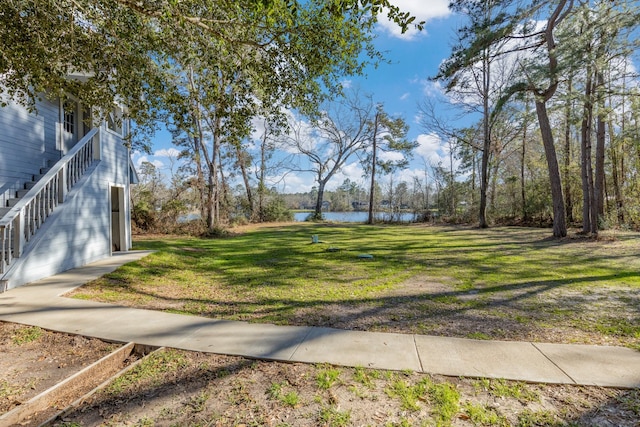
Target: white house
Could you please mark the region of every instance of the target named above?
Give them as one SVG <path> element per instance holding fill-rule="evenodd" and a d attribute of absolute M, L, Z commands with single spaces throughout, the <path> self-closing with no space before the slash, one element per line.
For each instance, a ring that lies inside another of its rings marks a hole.
<path fill-rule="evenodd" d="M 127 120 L 119 120 L 123 111 L 117 107 L 110 112 L 106 121 L 93 127 L 90 110 L 71 97 L 65 99 L 39 100 L 33 113 L 14 103 L 0 109 L 0 292 L 36 280 L 110 256 L 113 252 L 130 250 L 131 244 L 129 194 L 130 184 L 135 183 L 137 178 L 131 163 L 129 150 L 123 142 L 129 129 Z"/>

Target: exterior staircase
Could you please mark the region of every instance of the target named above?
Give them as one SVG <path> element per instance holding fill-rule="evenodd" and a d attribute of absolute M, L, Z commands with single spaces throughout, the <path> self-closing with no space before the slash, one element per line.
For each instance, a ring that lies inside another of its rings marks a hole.
<path fill-rule="evenodd" d="M 45 176 L 47 172 L 51 169 L 51 165 L 49 160 L 49 167 L 45 168 L 41 168 L 38 175 L 32 175 L 32 180 L 28 182 L 25 182 L 22 189 L 15 192 L 15 197 L 7 199 L 5 207 L 0 207 L 0 218 L 4 217 L 11 209 L 13 207 L 18 203 L 20 199 L 27 195 L 29 191 L 35 186 L 37 182 Z"/>
<path fill-rule="evenodd" d="M 25 183 L 23 189 L 17 191 L 14 198 L 7 200 L 6 206 L 0 207 L 0 292 L 4 291 L 12 267 L 28 248 L 28 244 L 36 234 L 38 230 L 58 205 L 64 203 L 67 193 L 83 175 L 88 168 L 96 161 L 100 159 L 100 145 L 101 131 L 99 127 L 91 131 L 81 140 L 59 161 L 47 168 L 40 169 L 39 174 L 32 177 L 32 181 Z"/>

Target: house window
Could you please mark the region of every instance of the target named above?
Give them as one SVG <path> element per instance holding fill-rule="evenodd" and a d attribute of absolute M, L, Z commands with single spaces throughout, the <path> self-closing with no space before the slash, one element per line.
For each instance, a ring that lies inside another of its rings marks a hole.
<path fill-rule="evenodd" d="M 85 107 L 82 112 L 82 118 L 83 136 L 90 132 L 93 127 L 91 110 L 89 108 Z"/>
<path fill-rule="evenodd" d="M 123 114 L 123 110 L 119 107 L 116 107 L 108 113 L 107 118 L 107 128 L 112 131 L 123 136 L 125 132 L 125 126 Z"/>
<path fill-rule="evenodd" d="M 64 102 L 64 108 L 63 127 L 64 131 L 74 135 L 75 132 L 76 115 L 77 105 L 75 102 L 68 100 Z"/>

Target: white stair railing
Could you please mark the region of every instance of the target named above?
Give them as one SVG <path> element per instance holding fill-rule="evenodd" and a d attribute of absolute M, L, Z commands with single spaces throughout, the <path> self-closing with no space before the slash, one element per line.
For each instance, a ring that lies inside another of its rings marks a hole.
<path fill-rule="evenodd" d="M 31 239 L 57 206 L 64 202 L 69 191 L 83 175 L 89 166 L 101 157 L 101 128 L 95 128 L 86 135 L 33 186 L 26 195 L 21 198 L 0 220 L 0 276 L 6 272 L 14 259 L 22 255 L 25 245 Z"/>

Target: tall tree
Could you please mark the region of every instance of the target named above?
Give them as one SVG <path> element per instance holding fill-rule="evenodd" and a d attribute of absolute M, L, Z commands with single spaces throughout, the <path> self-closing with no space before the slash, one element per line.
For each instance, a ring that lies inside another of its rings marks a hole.
<path fill-rule="evenodd" d="M 564 156 L 564 161 L 562 173 L 563 174 L 562 178 L 564 182 L 564 187 L 565 207 L 567 219 L 569 223 L 573 222 L 573 203 L 571 179 L 570 178 L 572 154 L 572 139 L 571 134 L 572 128 L 573 100 L 569 94 L 570 99 L 565 100 L 564 113 L 564 148 L 563 152 Z M 570 73 L 566 85 L 568 94 L 572 93 L 574 75 Z"/>
<path fill-rule="evenodd" d="M 251 0 L 241 3 L 229 0 L 142 1 L 124 0 L 8 0 L 0 2 L 0 69 L 2 85 L 9 97 L 31 107 L 35 106 L 35 99 L 45 93 L 55 97 L 70 92 L 89 104 L 108 112 L 116 99 L 128 105 L 130 114 L 138 124 L 151 126 L 167 105 L 165 95 L 171 83 L 163 69 L 164 59 L 179 56 L 198 58 L 216 44 L 235 54 L 248 54 L 254 58 L 253 78 L 262 80 L 272 98 L 288 102 L 294 98 L 314 101 L 325 87 L 333 87 L 342 75 L 361 71 L 364 61 L 380 60 L 368 37 L 380 14 L 385 14 L 405 29 L 411 26 L 423 27 L 415 19 L 386 0 L 310 0 Z"/>
<path fill-rule="evenodd" d="M 482 131 L 480 178 L 480 191 L 478 219 L 480 228 L 488 228 L 487 215 L 487 197 L 490 178 L 489 166 L 492 147 L 492 130 L 499 116 L 501 104 L 497 103 L 513 75 L 513 61 L 499 63 L 496 72 L 492 69 L 496 63 L 501 61 L 501 55 L 506 47 L 506 40 L 503 36 L 506 30 L 503 26 L 505 21 L 505 13 L 502 9 L 508 6 L 503 0 L 459 0 L 450 2 L 450 8 L 455 12 L 464 14 L 469 22 L 458 30 L 458 40 L 450 57 L 443 62 L 435 79 L 445 82 L 447 92 L 466 102 L 458 105 L 469 105 L 468 98 L 473 100 L 471 104 L 482 115 L 481 127 Z"/>
<path fill-rule="evenodd" d="M 553 236 L 558 237 L 564 237 L 567 233 L 566 214 L 562 189 L 562 184 L 553 134 L 547 107 L 547 102 L 553 97 L 557 90 L 561 73 L 561 65 L 558 60 L 558 47 L 555 35 L 556 29 L 571 12 L 573 7 L 573 0 L 561 0 L 556 3 L 540 2 L 539 7 L 550 6 L 550 14 L 542 29 L 525 35 L 537 40 L 536 44 L 544 53 L 535 61 L 531 62 L 531 73 L 527 68 L 523 67 L 525 79 L 524 89 L 534 94 L 536 111 L 546 158 L 552 197 L 553 215 Z"/>
<path fill-rule="evenodd" d="M 529 91 L 534 95 L 536 111 L 546 157 L 552 196 L 553 212 L 553 234 L 557 237 L 565 237 L 567 230 L 562 187 L 552 129 L 546 103 L 554 96 L 559 83 L 560 67 L 555 32 L 557 28 L 573 9 L 573 0 L 562 0 L 556 1 L 546 0 L 525 2 L 516 6 L 507 1 L 497 1 L 489 3 L 500 10 L 489 22 L 483 21 L 479 31 L 471 32 L 467 43 L 448 61 L 452 69 L 463 68 L 468 58 L 478 59 L 482 57 L 483 52 L 500 42 L 511 41 L 510 49 L 502 52 L 490 51 L 496 54 L 503 54 L 529 50 L 536 53 L 525 60 L 520 60 L 523 80 L 509 87 L 497 103 L 495 108 L 498 112 L 513 94 L 523 91 Z M 542 22 L 542 28 L 535 28 L 533 22 Z M 541 12 L 545 17 L 548 9 L 548 17 L 535 20 Z M 486 1 L 479 2 L 483 5 L 490 4 Z M 461 1 L 455 1 L 451 4 L 461 4 Z"/>
<path fill-rule="evenodd" d="M 336 77 L 359 72 L 363 64 L 358 54 L 371 44 L 367 26 L 374 23 L 368 16 L 352 16 L 348 19 L 338 19 L 329 13 L 323 14 L 325 2 L 306 2 L 303 9 L 295 12 L 298 25 L 295 34 L 289 34 L 286 40 L 274 41 L 263 46 L 261 40 L 265 35 L 259 26 L 226 31 L 236 39 L 256 41 L 258 49 L 246 43 L 235 44 L 210 38 L 202 38 L 202 28 L 191 26 L 163 34 L 169 39 L 185 38 L 201 50 L 196 56 L 193 48 L 184 52 L 175 49 L 157 60 L 167 72 L 168 89 L 161 95 L 170 119 L 175 125 L 195 135 L 194 155 L 200 158 L 206 171 L 206 179 L 201 179 L 207 227 L 212 230 L 220 223 L 220 205 L 225 188 L 223 170 L 221 166 L 223 146 L 234 153 L 241 170 L 250 205 L 254 206 L 244 150 L 239 143 L 250 134 L 252 118 L 259 114 L 266 117 L 281 116 L 284 107 L 294 106 L 310 114 L 314 113 L 322 94 L 321 89 L 336 92 L 341 91 Z"/>
<path fill-rule="evenodd" d="M 581 127 L 580 131 L 581 147 L 581 170 L 583 194 L 583 233 L 596 234 L 605 215 L 605 175 L 606 121 L 613 112 L 605 104 L 607 92 L 614 88 L 620 90 L 612 80 L 620 77 L 621 72 L 616 69 L 630 53 L 635 43 L 628 40 L 633 39 L 631 32 L 638 24 L 638 6 L 631 8 L 625 1 L 615 2 L 583 2 L 558 35 L 566 41 L 564 59 L 568 64 L 570 74 L 578 78 L 577 84 L 582 86 L 582 94 L 574 96 L 582 102 Z M 605 76 L 609 78 L 609 82 L 605 82 Z M 592 155 L 595 146 L 595 157 Z"/>
<path fill-rule="evenodd" d="M 277 140 L 286 123 L 280 121 L 267 118 L 262 118 L 255 122 L 254 125 L 258 124 L 262 131 L 251 152 L 254 159 L 253 169 L 257 186 L 256 190 L 257 196 L 255 206 L 250 206 L 251 214 L 251 218 L 261 222 L 266 220 L 266 204 L 269 193 L 269 176 L 278 175 L 281 171 L 286 169 L 286 158 L 274 160 L 274 156 L 277 146 Z"/>
<path fill-rule="evenodd" d="M 368 216 L 367 224 L 374 224 L 374 215 L 376 179 L 376 172 L 380 171 L 385 174 L 392 173 L 394 170 L 406 167 L 412 155 L 411 151 L 417 146 L 417 143 L 407 140 L 408 126 L 402 118 L 392 119 L 383 109 L 382 105 L 378 105 L 373 120 L 373 130 L 370 150 L 366 150 L 366 154 L 363 158 L 363 163 L 365 170 L 370 172 L 370 184 Z M 387 155 L 384 158 L 380 156 L 381 152 Z"/>

